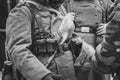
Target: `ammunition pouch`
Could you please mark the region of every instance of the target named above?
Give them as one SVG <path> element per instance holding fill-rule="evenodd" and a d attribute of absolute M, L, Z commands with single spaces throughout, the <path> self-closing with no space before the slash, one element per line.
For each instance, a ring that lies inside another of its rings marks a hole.
<path fill-rule="evenodd" d="M 57 45 L 57 40 L 56 39 L 48 38 L 46 39 L 42 39 L 34 41 L 32 46 L 33 50 L 32 48 L 34 54 L 37 55 L 35 54 L 44 53 L 42 54 L 46 53 L 51 55 L 51 53 L 52 53 L 57 49 L 58 43 Z"/>

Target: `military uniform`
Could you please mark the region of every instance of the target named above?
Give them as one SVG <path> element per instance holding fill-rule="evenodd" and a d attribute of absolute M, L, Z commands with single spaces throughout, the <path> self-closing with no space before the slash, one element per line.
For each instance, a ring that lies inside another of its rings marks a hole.
<path fill-rule="evenodd" d="M 22 3 L 10 11 L 7 21 L 6 26 L 6 44 L 5 42 L 6 48 L 6 52 L 13 63 L 14 68 L 18 69 L 17 70 L 25 79 L 30 80 L 40 80 L 48 74 L 53 72 L 54 73 L 62 75 L 65 79 L 66 80 L 76 80 L 73 64 L 73 59 L 71 51 L 69 49 L 65 49 L 64 52 L 65 53 L 62 53 L 58 51 L 57 54 L 54 59 L 48 67 L 47 69 L 45 66 L 48 62 L 47 62 L 50 57 L 51 57 L 58 46 L 57 47 L 56 40 L 57 38 L 54 36 L 57 34 L 57 30 L 59 27 L 62 21 L 61 16 L 63 17 L 63 15 L 55 9 L 46 7 L 42 5 L 37 4 L 36 2 L 30 1 L 29 0 L 26 2 L 32 3 L 35 8 L 36 10 L 37 8 L 36 14 L 33 16 L 36 17 L 36 20 L 33 19 L 32 14 L 29 8 L 25 6 L 21 6 Z M 18 80 L 21 79 L 22 79 L 19 74 L 18 76 Z M 14 76 L 17 76 L 15 73 Z"/>
<path fill-rule="evenodd" d="M 104 36 L 102 43 L 100 44 L 99 45 L 96 49 L 96 55 L 93 56 L 92 59 L 94 67 L 93 69 L 94 69 L 98 72 L 103 74 L 106 73 L 117 73 L 117 74 L 114 78 L 114 80 L 120 80 L 119 70 L 120 64 L 120 43 L 119 45 L 120 41 L 120 34 L 119 36 L 120 30 L 120 9 L 119 11 L 120 7 L 119 0 L 116 0 L 117 4 L 112 7 L 112 11 L 109 16 L 109 20 L 106 30 L 106 34 Z"/>
<path fill-rule="evenodd" d="M 99 1 L 95 0 L 75 0 L 77 1 L 72 0 L 68 0 L 68 4 L 69 3 L 67 7 L 68 12 L 74 12 L 76 13 L 75 18 L 75 32 L 79 33 L 79 34 L 84 41 L 91 45 L 95 48 L 96 44 L 96 28 L 99 26 L 97 25 L 104 22 L 103 17 L 104 8 L 101 5 L 100 7 Z M 76 72 L 77 70 L 76 74 L 78 78 L 78 80 L 93 80 L 93 71 L 89 70 L 91 71 L 83 71 L 77 68 Z M 101 78 L 99 76 L 99 78 L 97 80 Z"/>
<path fill-rule="evenodd" d="M 101 23 L 105 23 L 106 21 L 106 13 L 105 15 L 106 10 L 110 3 L 107 2 L 110 0 L 68 0 L 66 5 L 65 6 L 68 12 L 74 12 L 76 13 L 75 20 L 75 32 L 79 33 L 79 34 L 84 41 L 91 45 L 95 48 L 97 44 L 98 45 L 102 40 L 102 37 L 101 36 L 97 36 L 96 33 L 96 29 L 97 29 L 99 24 Z M 77 72 L 75 72 L 79 74 L 77 74 L 78 76 L 78 78 L 82 80 L 82 79 L 85 80 L 93 80 L 93 75 L 96 75 L 94 76 L 95 80 L 101 79 L 101 77 L 96 74 L 96 73 L 88 71 L 86 72 L 82 71 L 78 70 L 80 71 L 79 73 L 77 69 Z M 90 77 L 86 77 L 86 75 L 88 76 Z M 95 77 L 96 76 L 98 77 Z"/>

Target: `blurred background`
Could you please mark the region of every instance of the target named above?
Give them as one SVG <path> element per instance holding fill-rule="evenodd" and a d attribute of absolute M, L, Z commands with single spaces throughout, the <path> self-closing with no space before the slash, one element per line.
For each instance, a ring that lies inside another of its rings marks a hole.
<path fill-rule="evenodd" d="M 1 75 L 2 71 L 1 73 L 3 65 L 3 64 L 5 60 L 5 29 L 6 23 L 6 19 L 10 10 L 20 1 L 18 0 L 0 0 L 0 78 L 1 80 Z"/>

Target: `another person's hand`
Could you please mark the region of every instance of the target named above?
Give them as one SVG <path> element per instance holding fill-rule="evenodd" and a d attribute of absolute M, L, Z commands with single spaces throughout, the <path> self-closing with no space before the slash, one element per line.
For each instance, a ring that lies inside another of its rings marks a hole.
<path fill-rule="evenodd" d="M 56 74 L 51 73 L 47 75 L 41 80 L 66 80 L 60 75 L 58 75 Z"/>
<path fill-rule="evenodd" d="M 99 24 L 99 27 L 97 29 L 96 34 L 99 36 L 104 35 L 106 32 L 106 28 L 107 24 L 104 24 L 103 23 Z"/>

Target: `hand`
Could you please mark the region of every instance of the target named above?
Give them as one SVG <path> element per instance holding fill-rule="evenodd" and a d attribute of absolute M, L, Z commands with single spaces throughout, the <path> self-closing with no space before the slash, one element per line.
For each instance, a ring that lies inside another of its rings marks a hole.
<path fill-rule="evenodd" d="M 60 75 L 58 75 L 56 74 L 51 73 L 47 75 L 41 80 L 66 80 Z"/>
<path fill-rule="evenodd" d="M 95 56 L 95 49 L 90 45 L 83 41 L 82 46 L 81 52 L 80 53 L 76 60 L 74 65 L 77 66 L 81 67 L 82 70 L 87 71 L 92 69 L 91 63 L 91 59 L 94 54 Z"/>
<path fill-rule="evenodd" d="M 82 37 L 78 35 L 80 34 L 74 33 L 73 32 L 71 40 L 69 41 L 69 45 L 70 49 L 72 52 L 73 54 L 74 52 L 74 56 L 75 58 L 78 57 L 79 53 L 80 53 L 83 41 L 81 38 Z"/>
<path fill-rule="evenodd" d="M 97 32 L 96 33 L 98 36 L 103 35 L 106 33 L 106 28 L 107 24 L 102 24 L 104 23 L 98 25 L 100 26 L 97 28 Z"/>
<path fill-rule="evenodd" d="M 77 33 L 73 33 L 71 41 L 73 41 L 71 42 L 77 45 L 78 45 L 82 44 L 83 40 L 82 41 L 81 35 L 80 37 Z"/>

